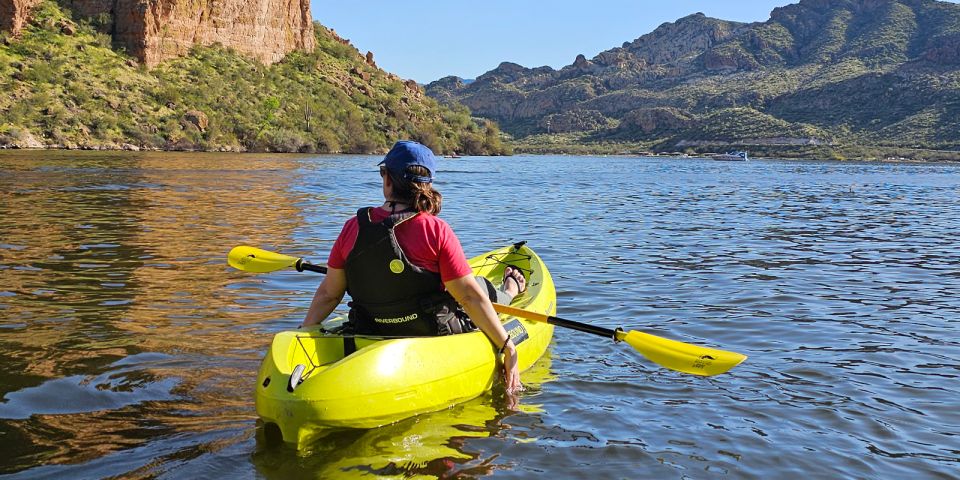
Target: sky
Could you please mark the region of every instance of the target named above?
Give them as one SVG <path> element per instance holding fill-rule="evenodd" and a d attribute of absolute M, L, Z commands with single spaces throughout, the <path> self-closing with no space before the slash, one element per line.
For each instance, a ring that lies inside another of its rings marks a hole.
<path fill-rule="evenodd" d="M 747 22 L 766 21 L 773 8 L 799 1 L 793 0 L 493 0 L 466 3 L 438 0 L 347 0 L 341 1 L 311 0 L 312 18 L 352 42 L 363 54 L 371 50 L 379 67 L 387 71 L 424 84 L 449 75 L 470 79 L 495 68 L 504 60 L 528 67 L 549 66 L 556 68 L 571 64 L 578 54 L 584 54 L 588 59 L 603 51 L 619 46 L 651 31 L 661 24 L 698 12 L 720 19 Z"/>

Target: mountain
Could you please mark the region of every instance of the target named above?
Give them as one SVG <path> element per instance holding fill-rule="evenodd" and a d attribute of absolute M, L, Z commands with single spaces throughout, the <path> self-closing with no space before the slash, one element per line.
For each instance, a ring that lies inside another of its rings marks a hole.
<path fill-rule="evenodd" d="M 428 97 L 416 82 L 402 79 L 377 67 L 372 53 L 361 54 L 351 43 L 309 17 L 306 0 L 283 2 L 275 0 L 192 2 L 184 0 L 60 0 L 0 0 L 0 15 L 4 15 L 0 39 L 0 148 L 140 149 L 368 153 L 385 151 L 396 139 L 411 138 L 427 144 L 438 153 L 507 154 L 495 123 L 472 118 L 466 107 L 445 107 Z"/>
<path fill-rule="evenodd" d="M 427 84 L 427 94 L 444 103 L 462 103 L 478 115 L 496 121 L 517 139 L 519 149 L 535 150 L 553 142 L 587 145 L 626 144 L 663 151 L 708 151 L 738 146 L 753 150 L 806 151 L 815 146 L 921 147 L 935 149 L 960 149 L 960 5 L 932 0 L 805 0 L 774 9 L 766 22 L 744 23 L 713 19 L 699 13 L 659 26 L 654 31 L 588 59 L 580 54 L 571 64 L 558 70 L 548 67 L 529 68 L 505 62 L 468 84 L 453 76 Z"/>

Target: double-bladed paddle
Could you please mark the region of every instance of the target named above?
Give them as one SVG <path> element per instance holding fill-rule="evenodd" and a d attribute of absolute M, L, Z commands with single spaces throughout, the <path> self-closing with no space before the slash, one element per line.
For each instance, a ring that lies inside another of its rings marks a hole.
<path fill-rule="evenodd" d="M 623 341 L 630 345 L 646 358 L 666 368 L 680 372 L 704 376 L 711 376 L 724 373 L 744 361 L 747 357 L 739 353 L 698 346 L 664 338 L 634 330 L 626 331 L 619 329 L 614 330 L 564 319 L 506 305 L 493 303 L 494 309 L 499 313 L 550 324 L 610 338 L 618 342 Z M 247 246 L 237 246 L 228 253 L 228 264 L 239 270 L 256 273 L 265 273 L 293 267 L 300 272 L 306 270 L 322 273 L 327 273 L 326 267 L 314 265 L 299 258 Z"/>

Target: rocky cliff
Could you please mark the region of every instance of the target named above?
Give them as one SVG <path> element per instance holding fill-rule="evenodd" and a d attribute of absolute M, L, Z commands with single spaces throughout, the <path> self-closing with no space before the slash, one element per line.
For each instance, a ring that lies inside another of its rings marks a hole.
<path fill-rule="evenodd" d="M 697 13 L 660 26 L 652 32 L 589 58 L 581 54 L 569 66 L 529 68 L 505 62 L 468 85 L 453 77 L 427 85 L 427 93 L 443 102 L 461 102 L 476 114 L 500 122 L 503 129 L 519 138 L 559 132 L 578 132 L 589 141 L 631 140 L 672 151 L 677 145 L 742 143 L 745 139 L 812 138 L 811 142 L 828 141 L 957 148 L 960 142 L 960 5 L 934 0 L 805 0 L 775 9 L 767 21 L 747 24 L 714 19 Z"/>
<path fill-rule="evenodd" d="M 74 17 L 95 19 L 101 28 L 112 35 L 115 43 L 147 65 L 152 67 L 164 60 L 185 54 L 193 46 L 219 44 L 268 64 L 278 61 L 293 50 L 313 50 L 315 42 L 308 0 L 61 0 L 61 4 L 73 11 Z M 4 24 L 4 29 L 16 31 L 22 26 L 29 3 L 39 0 L 0 0 L 0 12 L 13 11 L 12 21 Z"/>
<path fill-rule="evenodd" d="M 40 0 L 0 0 L 0 31 L 9 31 L 16 35 L 20 31 L 27 20 L 30 9 Z"/>

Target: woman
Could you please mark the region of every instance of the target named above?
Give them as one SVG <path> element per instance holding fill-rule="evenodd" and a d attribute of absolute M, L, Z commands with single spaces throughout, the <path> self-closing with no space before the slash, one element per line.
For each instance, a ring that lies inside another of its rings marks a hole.
<path fill-rule="evenodd" d="M 470 330 L 471 322 L 482 330 L 503 355 L 504 379 L 507 392 L 511 394 L 521 390 L 515 345 L 509 338 L 492 306 L 490 295 L 496 293 L 475 279 L 458 239 L 447 223 L 436 217 L 441 208 L 442 195 L 432 187 L 437 159 L 428 147 L 412 141 L 401 141 L 396 143 L 380 164 L 384 202 L 381 207 L 360 209 L 357 215 L 346 222 L 330 254 L 327 265 L 328 273 L 318 288 L 302 326 L 319 324 L 339 305 L 346 291 L 352 296 L 350 322 L 357 333 L 404 336 L 450 334 Z M 501 292 L 503 302 L 525 289 L 525 280 L 520 270 L 507 267 Z"/>

